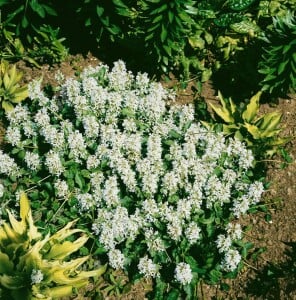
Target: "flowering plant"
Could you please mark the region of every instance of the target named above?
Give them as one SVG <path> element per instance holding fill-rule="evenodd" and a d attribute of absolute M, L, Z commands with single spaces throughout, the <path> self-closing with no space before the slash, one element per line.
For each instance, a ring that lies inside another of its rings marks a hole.
<path fill-rule="evenodd" d="M 51 300 L 74 295 L 76 290 L 87 285 L 90 277 L 99 277 L 106 270 L 105 266 L 101 266 L 99 269 L 86 272 L 79 269 L 89 258 L 89 256 L 81 257 L 69 261 L 69 256 L 85 244 L 88 238 L 82 230 L 70 228 L 75 222 L 71 222 L 52 236 L 48 234 L 44 239 L 34 224 L 31 212 L 29 201 L 25 194 L 21 192 L 20 201 L 20 216 L 21 220 L 17 221 L 15 217 L 8 211 L 9 219 L 9 223 L 4 222 L 0 227 L 0 257 L 1 261 L 0 274 L 0 295 L 1 299 L 20 299 L 29 300 L 44 299 Z M 80 232 L 81 237 L 72 243 L 66 238 Z"/>
<path fill-rule="evenodd" d="M 77 225 L 93 234 L 94 242 L 87 248 L 102 260 L 106 259 L 112 268 L 125 270 L 133 281 L 141 277 L 151 277 L 155 283 L 151 298 L 162 299 L 166 294 L 172 299 L 185 296 L 192 300 L 197 282 L 201 279 L 217 284 L 225 275 L 234 277 L 243 265 L 242 260 L 247 254 L 250 244 L 243 241 L 243 231 L 239 223 L 240 217 L 259 201 L 264 190 L 262 182 L 253 180 L 251 172 L 255 162 L 252 153 L 239 141 L 213 132 L 194 120 L 194 110 L 192 105 L 180 106 L 172 104 L 175 96 L 162 87 L 160 83 L 151 82 L 145 73 L 134 75 L 128 71 L 122 61 L 116 61 L 112 69 L 105 65 L 86 68 L 78 79 L 63 79 L 59 93 L 50 98 L 41 90 L 40 82 L 36 81 L 29 86 L 29 93 L 32 100 L 30 107 L 19 105 L 7 114 L 6 147 L 0 154 L 1 195 L 4 202 L 15 189 L 26 189 L 32 201 L 32 206 L 38 209 L 40 226 L 50 228 L 70 221 L 79 217 Z"/>

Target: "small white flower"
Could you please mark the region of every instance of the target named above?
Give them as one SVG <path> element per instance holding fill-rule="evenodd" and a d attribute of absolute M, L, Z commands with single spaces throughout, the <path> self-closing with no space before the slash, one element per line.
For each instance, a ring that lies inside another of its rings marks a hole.
<path fill-rule="evenodd" d="M 79 205 L 79 211 L 82 212 L 86 212 L 93 208 L 95 203 L 94 202 L 93 196 L 89 193 L 84 193 L 86 194 L 78 194 L 76 197 L 78 201 Z"/>
<path fill-rule="evenodd" d="M 232 240 L 231 240 L 230 236 L 228 236 L 220 234 L 217 238 L 216 242 L 218 249 L 220 253 L 227 252 L 230 248 L 232 244 Z"/>
<path fill-rule="evenodd" d="M 39 169 L 40 165 L 40 159 L 38 154 L 36 153 L 31 152 L 27 151 L 25 155 L 24 159 L 29 169 L 33 170 L 34 171 L 38 169 Z"/>
<path fill-rule="evenodd" d="M 57 192 L 57 196 L 61 198 L 64 198 L 68 196 L 69 192 L 69 188 L 67 182 L 63 180 L 57 179 L 55 183 L 54 182 L 54 186 Z"/>
<path fill-rule="evenodd" d="M 140 274 L 142 274 L 147 278 L 151 277 L 155 278 L 155 277 L 159 276 L 159 271 L 160 267 L 158 264 L 154 264 L 152 260 L 148 258 L 148 256 L 147 255 L 139 259 L 138 267 Z"/>
<path fill-rule="evenodd" d="M 108 252 L 109 263 L 112 268 L 117 269 L 123 269 L 125 261 L 125 258 L 121 251 L 117 249 L 113 249 Z"/>
<path fill-rule="evenodd" d="M 242 237 L 242 232 L 241 225 L 238 223 L 229 223 L 226 227 L 227 234 L 231 237 L 232 240 L 240 240 Z"/>
<path fill-rule="evenodd" d="M 233 249 L 229 249 L 225 254 L 224 260 L 222 262 L 222 266 L 224 270 L 232 272 L 233 271 L 236 269 L 241 260 L 241 256 L 239 252 L 238 251 Z"/>
<path fill-rule="evenodd" d="M 41 270 L 39 270 L 33 269 L 31 275 L 31 283 L 32 285 L 36 284 L 41 283 L 44 278 L 44 276 Z"/>
<path fill-rule="evenodd" d="M 175 279 L 183 285 L 189 284 L 192 280 L 193 276 L 192 271 L 189 264 L 182 262 L 180 263 L 178 263 L 175 270 Z"/>
<path fill-rule="evenodd" d="M 59 153 L 55 152 L 52 150 L 50 150 L 46 155 L 45 161 L 45 165 L 47 166 L 50 173 L 54 175 L 59 176 L 63 173 L 64 169 L 63 165 L 62 164 Z"/>
<path fill-rule="evenodd" d="M 190 244 L 194 244 L 197 240 L 201 238 L 200 234 L 201 230 L 197 225 L 196 223 L 192 222 L 187 226 L 187 227 L 185 231 L 186 238 L 187 238 Z"/>
<path fill-rule="evenodd" d="M 21 135 L 20 128 L 18 127 L 14 127 L 10 126 L 6 129 L 5 136 L 6 140 L 13 146 L 19 146 L 21 143 Z"/>
<path fill-rule="evenodd" d="M 4 187 L 2 183 L 0 183 L 0 198 L 3 197 L 4 193 Z"/>

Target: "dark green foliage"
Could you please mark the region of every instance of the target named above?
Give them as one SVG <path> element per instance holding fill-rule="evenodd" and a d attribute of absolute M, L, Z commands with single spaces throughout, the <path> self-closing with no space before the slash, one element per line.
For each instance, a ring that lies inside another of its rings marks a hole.
<path fill-rule="evenodd" d="M 32 42 L 34 35 L 34 27 L 37 28 L 45 22 L 51 16 L 56 16 L 56 12 L 53 6 L 52 1 L 36 0 L 9 0 L 11 1 L 4 0 L 0 0 L 0 7 L 2 15 L 2 26 L 11 30 L 13 30 L 16 36 L 19 37 L 21 36 L 26 37 L 28 42 Z"/>
<path fill-rule="evenodd" d="M 289 91 L 292 92 L 296 90 L 296 21 L 294 16 L 289 12 L 285 17 L 273 17 L 273 25 L 268 32 L 265 46 L 261 61 L 259 63 L 259 73 L 263 74 L 264 78 L 261 82 L 262 90 L 267 92 L 275 96 L 285 96 Z"/>

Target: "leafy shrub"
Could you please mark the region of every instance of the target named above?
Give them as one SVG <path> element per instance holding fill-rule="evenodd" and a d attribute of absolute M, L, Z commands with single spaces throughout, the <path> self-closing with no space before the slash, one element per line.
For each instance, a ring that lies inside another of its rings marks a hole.
<path fill-rule="evenodd" d="M 209 102 L 210 107 L 214 110 L 215 114 L 224 122 L 222 125 L 222 130 L 225 135 L 233 136 L 241 141 L 246 143 L 256 156 L 256 158 L 263 158 L 267 156 L 271 156 L 280 149 L 282 145 L 290 141 L 290 138 L 281 138 L 278 136 L 281 130 L 280 125 L 282 114 L 277 111 L 265 114 L 261 116 L 257 116 L 259 112 L 259 102 L 262 92 L 260 91 L 250 99 L 249 103 L 244 105 L 238 106 L 233 102 L 231 98 L 228 100 L 223 98 L 220 92 L 219 95 L 219 99 L 222 105 L 217 106 Z M 206 125 L 217 130 L 219 126 L 219 120 L 217 120 L 211 124 L 206 122 L 202 122 Z"/>
<path fill-rule="evenodd" d="M 52 1 L 34 0 L 29 0 L 25 1 L 21 0 L 11 0 L 13 1 L 2 0 L 0 1 L 1 17 L 1 25 L 5 28 L 9 30 L 13 30 L 17 37 L 22 37 L 24 42 L 25 37 L 27 42 L 31 43 L 33 39 L 34 34 L 31 34 L 44 23 L 46 18 L 50 16 L 56 16 L 56 12 L 52 5 Z"/>
<path fill-rule="evenodd" d="M 27 300 L 38 299 L 60 299 L 66 296 L 73 296 L 75 288 L 80 288 L 86 285 L 89 281 L 89 277 L 100 276 L 105 270 L 104 266 L 97 270 L 85 272 L 78 268 L 89 259 L 89 256 L 68 260 L 69 256 L 85 244 L 88 238 L 82 230 L 76 229 L 70 229 L 74 223 L 74 221 L 70 223 L 50 237 L 49 233 L 44 239 L 34 224 L 28 199 L 25 193 L 21 193 L 20 200 L 20 216 L 21 220 L 17 221 L 13 214 L 8 211 L 9 220 L 10 224 L 5 222 L 0 225 L 0 257 L 1 261 L 0 274 L 0 293 L 1 299 L 23 299 Z M 65 239 L 77 233 L 81 233 L 80 237 L 72 242 Z"/>
<path fill-rule="evenodd" d="M 170 105 L 174 98 L 172 94 L 163 88 L 160 83 L 151 82 L 146 74 L 139 73 L 135 76 L 127 70 L 123 61 L 117 61 L 112 69 L 104 65 L 86 68 L 78 79 L 68 78 L 61 86 L 59 93 L 50 99 L 41 89 L 40 82 L 33 82 L 29 88 L 31 103 L 29 108 L 25 105 L 20 105 L 7 114 L 6 149 L 0 152 L 0 179 L 3 185 L 2 202 L 9 201 L 12 207 L 11 194 L 20 189 L 27 190 L 33 205 L 39 215 L 39 225 L 47 230 L 67 223 L 78 217 L 77 226 L 94 234 L 94 240 L 87 250 L 116 269 L 123 269 L 133 281 L 141 277 L 151 277 L 154 282 L 154 289 L 151 295 L 152 300 L 176 296 L 193 298 L 196 284 L 202 279 L 217 284 L 225 276 L 234 278 L 241 268 L 251 244 L 243 240 L 243 230 L 239 223 L 240 217 L 259 202 L 264 189 L 261 181 L 256 181 L 252 174 L 252 169 L 255 163 L 253 155 L 240 141 L 212 132 L 194 120 L 194 109 L 192 105 L 181 106 Z"/>
<path fill-rule="evenodd" d="M 68 51 L 63 44 L 64 38 L 59 38 L 59 28 L 54 29 L 50 24 L 43 24 L 47 15 L 55 15 L 54 9 L 49 5 L 40 3 L 36 0 L 31 0 L 29 1 L 22 1 L 0 1 L 0 12 L 2 7 L 5 8 L 5 13 L 2 13 L 0 21 L 0 51 L 1 49 L 0 57 L 10 61 L 23 60 L 38 67 L 40 63 L 58 63 L 64 60 L 68 53 Z M 46 21 L 50 23 L 53 21 Z"/>
<path fill-rule="evenodd" d="M 273 17 L 273 25 L 268 34 L 264 48 L 264 53 L 260 62 L 259 63 L 259 73 L 262 73 L 264 77 L 261 82 L 262 90 L 270 93 L 276 96 L 285 96 L 289 91 L 292 92 L 296 90 L 296 21 L 294 16 L 290 12 L 283 17 Z"/>

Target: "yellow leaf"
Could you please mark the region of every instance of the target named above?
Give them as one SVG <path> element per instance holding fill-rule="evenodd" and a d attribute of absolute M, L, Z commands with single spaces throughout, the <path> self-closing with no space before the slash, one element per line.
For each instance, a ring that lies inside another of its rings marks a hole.
<path fill-rule="evenodd" d="M 260 126 L 259 125 L 260 130 L 268 131 L 277 129 L 278 126 L 281 120 L 282 116 L 282 114 L 278 112 L 272 112 L 263 116 L 262 122 Z"/>
<path fill-rule="evenodd" d="M 25 225 L 24 227 L 22 223 L 23 222 L 18 222 L 15 218 L 11 213 L 10 211 L 7 211 L 10 223 L 13 229 L 16 233 L 20 235 L 24 234 L 24 233 L 26 229 Z"/>
<path fill-rule="evenodd" d="M 219 117 L 223 119 L 226 123 L 233 123 L 234 121 L 234 120 L 229 111 L 228 110 L 215 105 L 209 102 L 209 103 L 211 107 Z"/>
<path fill-rule="evenodd" d="M 7 101 L 3 101 L 2 103 L 2 107 L 5 111 L 6 113 L 12 111 L 14 108 L 12 104 Z"/>
<path fill-rule="evenodd" d="M 27 86 L 23 86 L 25 87 L 18 88 L 16 92 L 13 93 L 13 99 L 12 97 L 11 102 L 15 103 L 19 103 L 24 100 L 28 97 L 28 91 Z"/>
<path fill-rule="evenodd" d="M 88 239 L 88 237 L 87 236 L 83 236 L 73 242 L 67 241 L 61 244 L 53 244 L 48 254 L 45 255 L 45 258 L 48 259 L 63 259 L 71 254 L 75 252 L 79 249 L 85 244 Z"/>
<path fill-rule="evenodd" d="M 107 268 L 107 264 L 103 266 L 98 269 L 90 271 L 83 271 L 79 272 L 78 276 L 82 278 L 97 277 L 98 277 L 105 273 L 105 272 Z"/>
<path fill-rule="evenodd" d="M 27 196 L 24 192 L 21 192 L 20 199 L 20 214 L 23 226 L 27 226 L 28 224 L 28 236 L 30 240 L 32 240 L 37 239 L 41 237 L 41 233 L 39 233 L 37 228 L 34 224 L 34 223 L 31 211 L 30 206 L 29 200 Z"/>
<path fill-rule="evenodd" d="M 70 285 L 63 285 L 65 286 L 54 287 L 46 289 L 45 294 L 51 298 L 49 299 L 60 299 L 63 297 L 65 297 L 73 295 L 73 287 Z"/>
<path fill-rule="evenodd" d="M 22 221 L 25 222 L 30 212 L 30 207 L 29 200 L 25 192 L 22 191 L 20 194 L 20 216 Z"/>
<path fill-rule="evenodd" d="M 243 113 L 242 116 L 243 120 L 249 123 L 251 123 L 256 115 L 257 115 L 259 108 L 259 103 L 260 97 L 262 93 L 262 91 L 260 91 L 250 99 L 250 103 L 248 104 L 246 109 Z"/>
<path fill-rule="evenodd" d="M 245 125 L 244 123 L 244 126 L 253 137 L 254 139 L 258 139 L 261 138 L 261 134 L 257 126 L 250 124 L 246 123 Z"/>

